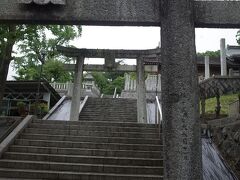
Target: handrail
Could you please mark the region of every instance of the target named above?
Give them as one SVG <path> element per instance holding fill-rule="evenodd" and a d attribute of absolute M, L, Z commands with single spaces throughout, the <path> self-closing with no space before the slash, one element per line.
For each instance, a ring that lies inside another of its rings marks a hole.
<path fill-rule="evenodd" d="M 68 96 L 63 96 L 54 106 L 43 118 L 43 120 L 47 120 L 55 111 L 55 110 L 59 108 L 59 107 L 62 103 L 67 97 Z"/>
<path fill-rule="evenodd" d="M 0 144 L 14 129 L 24 120 L 22 119 L 19 119 L 15 120 L 15 122 L 11 124 L 11 126 L 7 128 L 5 132 L 0 136 Z"/>
<path fill-rule="evenodd" d="M 161 124 L 162 120 L 162 108 L 158 98 L 158 96 L 156 96 L 156 100 L 158 112 L 159 112 L 160 117 L 159 121 L 157 118 L 156 122 L 157 120 L 157 123 Z"/>
<path fill-rule="evenodd" d="M 156 126 L 158 123 L 159 127 L 159 135 L 160 137 L 162 122 L 162 107 L 159 101 L 159 99 L 157 95 L 156 97 L 156 101 L 157 109 L 156 116 L 157 114 L 155 121 Z"/>
<path fill-rule="evenodd" d="M 80 105 L 79 114 L 80 114 L 84 107 L 89 97 L 90 96 L 86 96 L 83 101 Z"/>
<path fill-rule="evenodd" d="M 115 88 L 113 96 L 113 98 L 116 98 L 117 88 Z"/>
<path fill-rule="evenodd" d="M 16 126 L 0 144 L 0 158 L 1 158 L 3 154 L 14 141 L 19 135 L 28 125 L 34 118 L 34 116 L 29 115 L 27 116 Z"/>

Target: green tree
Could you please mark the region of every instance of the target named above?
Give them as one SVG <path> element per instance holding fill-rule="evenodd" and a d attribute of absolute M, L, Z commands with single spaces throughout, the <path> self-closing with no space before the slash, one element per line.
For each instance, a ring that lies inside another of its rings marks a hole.
<path fill-rule="evenodd" d="M 73 80 L 72 75 L 68 72 L 64 70 L 64 66 L 63 62 L 56 60 L 50 60 L 44 65 L 43 70 L 43 76 L 47 81 L 52 82 L 64 82 L 71 81 Z"/>
<path fill-rule="evenodd" d="M 114 93 L 115 88 L 117 88 L 117 93 L 120 94 L 124 87 L 125 78 L 124 77 L 124 73 L 112 72 L 96 72 L 92 73 L 93 77 L 94 77 L 95 81 L 99 88 L 101 92 L 101 93 L 111 95 Z"/>
<path fill-rule="evenodd" d="M 216 58 L 220 56 L 220 50 L 216 51 L 207 51 L 203 53 L 197 53 L 198 56 L 208 56 L 214 58 Z"/>
<path fill-rule="evenodd" d="M 18 74 L 25 77 L 29 76 L 29 79 L 36 79 L 36 70 L 38 73 L 39 65 L 38 59 L 40 58 L 41 52 L 40 54 L 41 49 L 45 49 L 48 53 L 46 59 L 47 60 L 58 59 L 58 60 L 63 58 L 57 52 L 55 47 L 57 44 L 66 45 L 72 40 L 77 37 L 81 34 L 81 26 L 73 26 L 51 25 L 46 26 L 40 25 L 1 25 L 0 28 L 0 85 L 0 109 L 3 96 L 7 76 L 10 62 L 14 60 L 15 64 Z M 13 49 L 17 49 L 17 53 L 13 53 Z"/>
<path fill-rule="evenodd" d="M 64 70 L 64 63 L 60 61 L 56 60 L 48 60 L 43 66 L 42 78 L 48 81 L 49 82 L 63 82 L 72 81 L 73 77 L 71 73 Z M 18 75 L 13 77 L 17 80 L 35 80 L 39 78 L 40 68 L 41 68 L 40 65 L 39 65 L 31 64 L 33 65 L 28 65 L 28 68 L 22 68 L 18 69 L 17 74 Z"/>
<path fill-rule="evenodd" d="M 117 94 L 120 94 L 122 91 L 124 87 L 125 79 L 123 76 L 119 76 L 111 82 L 109 82 L 107 86 L 106 86 L 104 90 L 104 94 L 110 94 L 110 95 L 114 93 L 115 87 L 117 90 Z"/>
<path fill-rule="evenodd" d="M 100 88 L 101 93 L 103 93 L 105 89 L 108 85 L 109 81 L 108 83 L 108 80 L 104 74 L 105 73 L 99 72 L 93 72 L 92 75 L 93 76 L 95 81 L 98 86 L 99 90 Z"/>

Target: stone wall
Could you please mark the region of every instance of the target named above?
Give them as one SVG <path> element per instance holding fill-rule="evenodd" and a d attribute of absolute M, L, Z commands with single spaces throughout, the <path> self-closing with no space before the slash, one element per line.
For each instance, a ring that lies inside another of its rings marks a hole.
<path fill-rule="evenodd" d="M 224 123 L 220 123 L 216 127 L 216 124 L 212 126 L 213 140 L 224 158 L 238 177 L 240 180 L 240 120 L 236 120 L 232 123 L 231 120 L 229 124 Z"/>

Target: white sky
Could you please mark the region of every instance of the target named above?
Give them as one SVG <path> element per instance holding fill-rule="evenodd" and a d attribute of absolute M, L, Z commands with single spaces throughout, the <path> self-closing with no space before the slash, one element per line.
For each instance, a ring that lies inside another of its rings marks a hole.
<path fill-rule="evenodd" d="M 73 45 L 79 48 L 87 48 L 110 49 L 150 49 L 155 48 L 158 46 L 160 39 L 160 28 L 156 27 L 121 27 L 83 26 L 82 29 L 82 36 L 71 43 Z M 232 45 L 236 45 L 236 34 L 239 29 L 208 29 L 196 29 L 196 46 L 197 52 L 204 52 L 208 50 L 215 51 L 220 49 L 220 39 L 225 38 L 227 44 Z M 15 74 L 12 68 L 9 69 L 8 79 L 11 80 L 12 78 L 11 76 Z M 86 63 L 93 63 L 102 62 L 101 60 L 91 60 Z"/>

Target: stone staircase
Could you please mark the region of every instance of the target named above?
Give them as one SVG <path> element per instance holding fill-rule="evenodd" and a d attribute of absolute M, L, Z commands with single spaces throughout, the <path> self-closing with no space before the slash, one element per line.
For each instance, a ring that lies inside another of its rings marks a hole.
<path fill-rule="evenodd" d="M 133 100 L 128 101 L 120 100 L 113 100 L 114 102 L 104 99 L 96 99 L 96 105 L 93 98 L 89 100 L 80 117 L 82 121 L 53 121 L 33 120 L 3 155 L 0 161 L 0 179 L 12 178 L 23 179 L 40 179 L 103 180 L 158 180 L 162 179 L 163 171 L 162 148 L 161 141 L 159 137 L 158 129 L 155 125 L 139 124 L 136 123 L 136 106 Z M 121 115 L 119 119 L 114 114 Z M 88 116 L 89 112 L 93 114 Z M 111 110 L 107 109 L 111 106 Z"/>
<path fill-rule="evenodd" d="M 126 122 L 137 122 L 137 101 L 134 99 L 120 99 L 100 98 L 89 98 L 85 106 L 82 111 L 80 116 L 80 120 L 102 121 Z"/>

